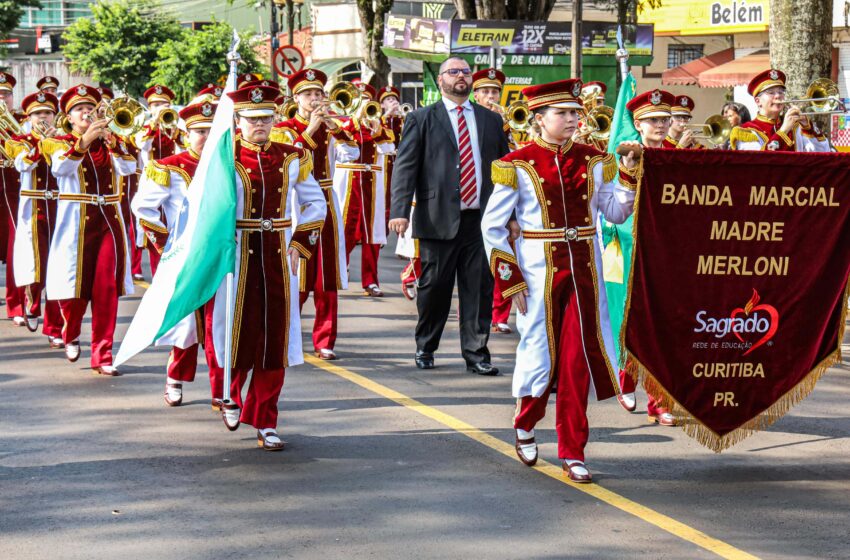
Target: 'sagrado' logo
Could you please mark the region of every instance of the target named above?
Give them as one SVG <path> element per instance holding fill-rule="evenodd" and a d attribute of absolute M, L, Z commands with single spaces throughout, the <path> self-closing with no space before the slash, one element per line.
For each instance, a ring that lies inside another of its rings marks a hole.
<path fill-rule="evenodd" d="M 701 310 L 697 313 L 695 318 L 697 325 L 694 329 L 694 333 L 711 333 L 718 339 L 726 336 L 731 333 L 741 342 L 749 346 L 744 356 L 771 340 L 777 331 L 779 322 L 779 314 L 776 308 L 770 305 L 760 303 L 760 296 L 754 288 L 752 296 L 745 306 L 733 309 L 728 317 L 713 318 L 709 316 L 707 311 Z"/>

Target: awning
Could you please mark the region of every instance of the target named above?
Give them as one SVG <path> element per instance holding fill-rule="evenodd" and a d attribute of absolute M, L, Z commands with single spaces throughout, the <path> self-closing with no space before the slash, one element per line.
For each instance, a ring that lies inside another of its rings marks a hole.
<path fill-rule="evenodd" d="M 330 78 L 345 67 L 354 64 L 359 63 L 363 58 L 336 58 L 334 59 L 330 59 L 315 61 L 311 63 L 309 67 L 323 72 Z"/>
<path fill-rule="evenodd" d="M 754 53 L 712 68 L 701 73 L 698 78 L 699 87 L 710 88 L 729 87 L 747 85 L 757 74 L 770 68 L 770 58 L 768 50 L 761 50 Z"/>
<path fill-rule="evenodd" d="M 729 48 L 664 71 L 661 80 L 663 85 L 690 85 L 699 84 L 698 80 L 701 73 L 734 60 L 734 48 Z"/>

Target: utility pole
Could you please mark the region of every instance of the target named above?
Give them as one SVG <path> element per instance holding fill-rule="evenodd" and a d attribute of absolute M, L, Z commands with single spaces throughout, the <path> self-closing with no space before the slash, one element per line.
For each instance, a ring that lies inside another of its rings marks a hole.
<path fill-rule="evenodd" d="M 571 78 L 580 78 L 582 73 L 582 22 L 583 0 L 573 0 L 572 27 L 572 37 L 571 60 L 570 69 L 571 67 Z"/>

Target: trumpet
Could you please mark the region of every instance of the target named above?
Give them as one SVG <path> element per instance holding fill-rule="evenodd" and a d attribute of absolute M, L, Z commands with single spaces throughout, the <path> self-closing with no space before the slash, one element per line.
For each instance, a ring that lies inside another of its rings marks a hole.
<path fill-rule="evenodd" d="M 48 137 L 48 131 L 53 127 L 45 120 L 39 120 L 33 124 L 33 130 L 43 137 Z"/>
<path fill-rule="evenodd" d="M 606 141 L 609 139 L 614 112 L 613 108 L 603 105 L 598 105 L 588 112 L 585 118 L 585 130 L 583 130 L 581 136 L 588 136 L 597 141 Z"/>
<path fill-rule="evenodd" d="M 332 87 L 328 94 L 328 99 L 331 110 L 336 114 L 350 117 L 358 113 L 360 107 L 363 103 L 363 96 L 359 89 L 349 82 L 339 82 Z"/>
<path fill-rule="evenodd" d="M 400 105 L 400 110 L 403 116 L 405 116 L 414 110 L 414 107 L 409 103 L 405 103 Z"/>
<path fill-rule="evenodd" d="M 142 128 L 145 118 L 144 109 L 140 103 L 128 97 L 119 97 L 110 102 L 104 101 L 99 102 L 94 111 L 85 116 L 87 121 L 92 122 L 98 119 L 108 119 L 108 129 L 118 136 L 127 137 L 132 136 Z M 62 124 L 64 129 L 64 120 Z"/>
<path fill-rule="evenodd" d="M 374 101 L 367 101 L 361 104 L 356 116 L 362 120 L 368 120 L 375 121 L 380 119 L 382 111 L 380 104 Z"/>
<path fill-rule="evenodd" d="M 717 114 L 707 118 L 705 123 L 685 125 L 689 129 L 695 131 L 693 138 L 705 140 L 713 146 L 717 146 L 725 143 L 729 137 L 732 127 L 726 118 L 721 115 Z"/>
<path fill-rule="evenodd" d="M 179 119 L 179 114 L 173 109 L 167 108 L 161 110 L 154 119 L 152 126 L 154 128 L 160 127 L 171 131 L 175 128 Z"/>
<path fill-rule="evenodd" d="M 515 101 L 505 109 L 505 118 L 510 129 L 517 132 L 525 132 L 529 130 L 531 126 L 531 114 L 527 104 L 523 101 Z"/>
<path fill-rule="evenodd" d="M 799 106 L 801 109 L 801 115 L 820 115 L 844 113 L 846 111 L 844 102 L 840 97 L 838 86 L 831 80 L 824 78 L 815 79 L 808 87 L 804 98 L 787 100 L 781 101 L 779 104 Z"/>

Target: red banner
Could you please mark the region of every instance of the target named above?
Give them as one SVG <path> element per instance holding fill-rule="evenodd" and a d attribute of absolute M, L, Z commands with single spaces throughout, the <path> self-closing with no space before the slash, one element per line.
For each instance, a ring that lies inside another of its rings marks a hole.
<path fill-rule="evenodd" d="M 850 271 L 850 156 L 839 154 L 805 154 L 647 149 L 643 159 L 643 175 L 636 204 L 635 223 L 636 250 L 633 255 L 625 322 L 620 338 L 629 355 L 629 372 L 640 377 L 648 391 L 660 397 L 690 436 L 718 452 L 773 423 L 809 394 L 828 367 L 839 361 L 847 305 L 847 282 Z"/>

